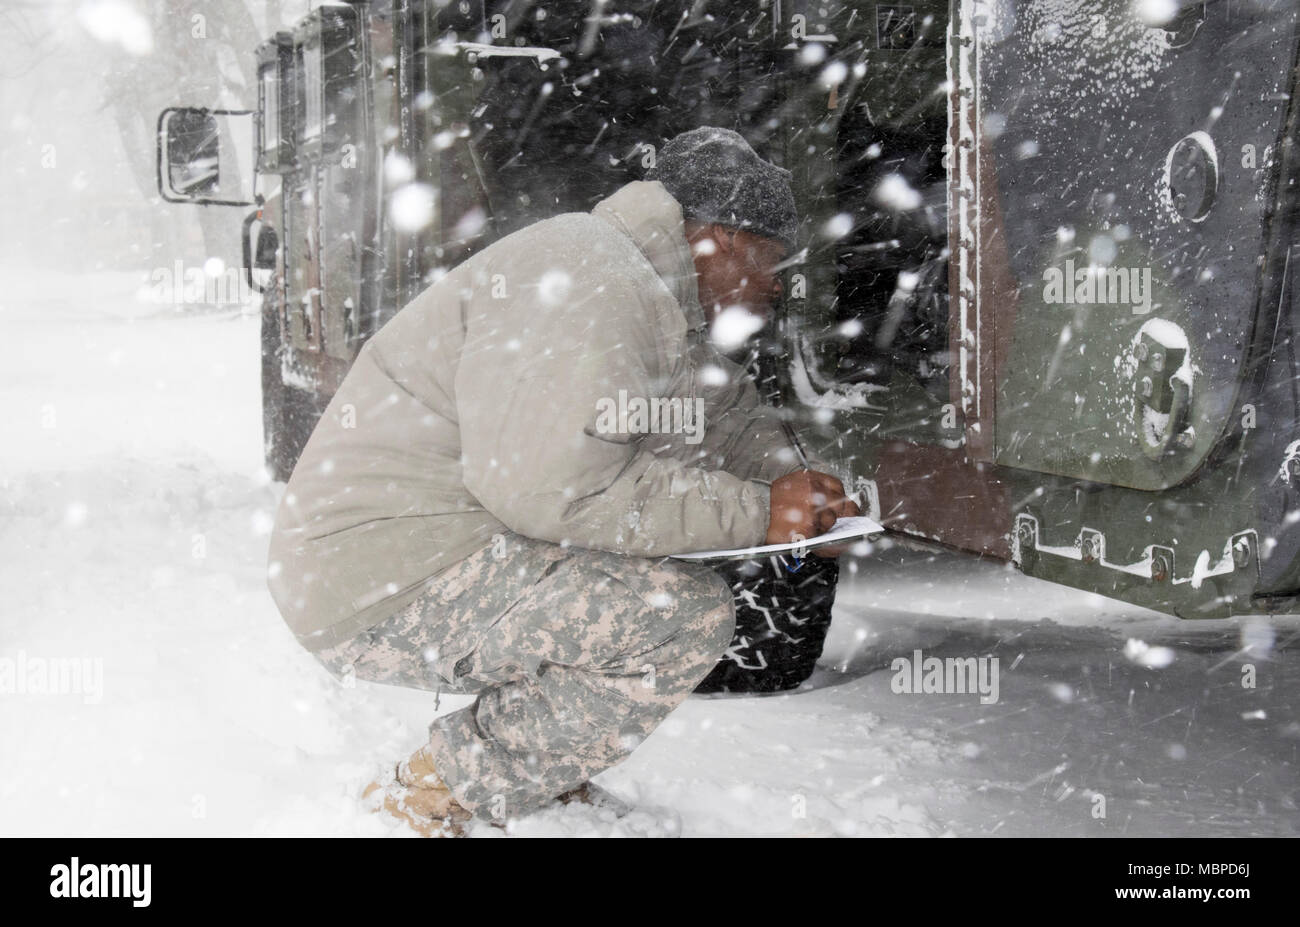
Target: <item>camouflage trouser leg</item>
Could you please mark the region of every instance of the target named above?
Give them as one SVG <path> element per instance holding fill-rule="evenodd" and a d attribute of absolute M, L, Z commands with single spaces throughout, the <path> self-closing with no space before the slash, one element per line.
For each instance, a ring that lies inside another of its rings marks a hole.
<path fill-rule="evenodd" d="M 511 535 L 505 544 L 480 551 L 442 575 L 423 596 L 399 614 L 348 643 L 318 656 L 336 672 L 349 663 L 361 679 L 432 688 L 444 679 L 459 690 L 479 693 L 474 705 L 433 722 L 429 748 L 437 771 L 463 806 L 485 819 L 523 815 L 625 758 L 707 675 L 731 641 L 734 627 L 732 596 L 725 582 L 707 567 L 667 559 L 655 560 L 560 546 Z"/>

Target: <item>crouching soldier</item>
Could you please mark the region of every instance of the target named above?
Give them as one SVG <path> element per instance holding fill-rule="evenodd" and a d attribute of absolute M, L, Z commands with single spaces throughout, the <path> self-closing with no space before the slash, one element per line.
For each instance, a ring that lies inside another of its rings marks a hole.
<path fill-rule="evenodd" d="M 518 817 L 571 792 L 628 755 L 710 672 L 732 643 L 735 614 L 729 583 L 706 566 L 667 558 L 674 553 L 782 542 L 823 532 L 839 517 L 858 513 L 836 478 L 799 467 L 774 411 L 760 403 L 753 382 L 710 343 L 710 325 L 722 311 L 769 315 L 781 289 L 775 268 L 793 248 L 796 220 L 788 173 L 762 160 L 732 131 L 703 127 L 667 144 L 650 179 L 627 184 L 588 213 L 559 215 L 509 235 L 452 270 L 405 307 L 364 346 L 305 448 L 278 511 L 270 549 L 270 590 L 298 640 L 334 672 L 389 684 L 477 693 L 474 705 L 435 720 L 427 743 L 375 789 L 380 802 L 424 830 L 456 833 L 466 820 Z"/>

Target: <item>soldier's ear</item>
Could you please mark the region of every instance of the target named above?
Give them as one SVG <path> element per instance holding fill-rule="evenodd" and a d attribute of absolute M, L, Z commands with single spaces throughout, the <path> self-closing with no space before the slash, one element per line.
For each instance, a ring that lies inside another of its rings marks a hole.
<path fill-rule="evenodd" d="M 737 244 L 735 240 L 734 231 L 716 223 L 701 224 L 696 227 L 692 235 L 688 229 L 689 238 L 694 256 L 713 256 L 734 254 Z"/>
<path fill-rule="evenodd" d="M 733 255 L 738 251 L 737 234 L 737 229 L 715 224 L 712 228 L 712 234 L 720 252 Z"/>

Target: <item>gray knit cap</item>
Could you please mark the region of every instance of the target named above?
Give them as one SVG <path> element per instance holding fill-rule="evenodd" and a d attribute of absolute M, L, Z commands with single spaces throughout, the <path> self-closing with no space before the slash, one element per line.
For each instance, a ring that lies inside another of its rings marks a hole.
<path fill-rule="evenodd" d="M 781 241 L 794 251 L 796 237 L 797 217 L 789 172 L 761 159 L 741 135 L 728 129 L 705 126 L 678 135 L 665 145 L 645 179 L 660 182 L 680 205 L 686 218 L 738 228 Z"/>

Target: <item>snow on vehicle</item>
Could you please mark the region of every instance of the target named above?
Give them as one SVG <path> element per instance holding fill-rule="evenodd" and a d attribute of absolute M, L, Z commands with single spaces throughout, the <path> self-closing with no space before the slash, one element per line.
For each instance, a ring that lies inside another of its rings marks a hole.
<path fill-rule="evenodd" d="M 1300 595 L 1300 403 L 1293 338 L 1295 277 L 1297 6 L 1284 0 L 917 0 L 907 3 L 769 0 L 682 5 L 620 0 L 546 3 L 380 0 L 321 6 L 258 49 L 259 105 L 254 114 L 171 108 L 160 118 L 159 185 L 169 200 L 230 204 L 220 182 L 235 119 L 255 123 L 258 208 L 244 220 L 246 274 L 264 293 L 264 413 L 268 464 L 283 479 L 364 340 L 438 275 L 497 237 L 558 211 L 584 210 L 652 165 L 657 144 L 696 124 L 733 126 L 795 176 L 808 248 L 787 268 L 785 305 L 760 359 L 807 445 L 835 465 L 876 519 L 899 533 L 1014 562 L 1026 573 L 1190 618 L 1291 609 Z"/>

